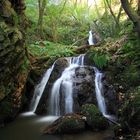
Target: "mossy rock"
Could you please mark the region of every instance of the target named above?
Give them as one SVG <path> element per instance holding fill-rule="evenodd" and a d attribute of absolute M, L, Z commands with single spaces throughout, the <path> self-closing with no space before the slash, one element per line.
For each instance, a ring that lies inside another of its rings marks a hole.
<path fill-rule="evenodd" d="M 82 118 L 82 116 L 76 114 L 73 114 L 69 115 L 63 116 L 58 119 L 53 123 L 49 126 L 44 129 L 43 132 L 45 134 L 67 134 L 78 133 L 84 130 L 85 128 L 85 122 Z"/>
<path fill-rule="evenodd" d="M 107 120 L 103 117 L 99 110 L 95 105 L 91 104 L 85 104 L 87 105 L 83 105 L 81 109 L 81 113 L 85 116 L 86 116 L 87 122 L 87 126 L 93 130 L 103 130 L 107 128 L 108 128 L 109 124 Z"/>

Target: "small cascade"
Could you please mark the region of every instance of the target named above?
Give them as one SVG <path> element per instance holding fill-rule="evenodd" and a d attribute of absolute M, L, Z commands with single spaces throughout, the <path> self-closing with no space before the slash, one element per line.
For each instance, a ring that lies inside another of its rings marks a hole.
<path fill-rule="evenodd" d="M 54 115 L 59 116 L 61 115 L 60 98 L 60 91 L 62 86 L 63 88 L 65 105 L 65 109 L 64 114 L 71 113 L 73 112 L 73 79 L 72 79 L 75 74 L 75 69 L 79 66 L 83 66 L 84 64 L 84 55 L 79 55 L 81 56 L 75 57 L 70 58 L 69 62 L 69 66 L 64 70 L 60 78 L 56 80 L 52 88 L 52 90 L 50 98 L 50 102 L 49 107 L 50 105 L 49 111 L 50 109 L 50 115 Z"/>
<path fill-rule="evenodd" d="M 85 54 L 82 54 L 77 57 L 72 57 L 70 60 L 70 64 L 76 64 L 80 66 L 83 66 L 84 64 L 84 58 Z"/>
<path fill-rule="evenodd" d="M 95 84 L 96 96 L 98 104 L 98 106 L 103 115 L 105 115 L 107 111 L 106 112 L 106 107 L 105 100 L 103 96 L 103 92 L 102 77 L 102 73 L 100 72 L 99 71 L 96 67 L 94 67 L 95 75 Z"/>
<path fill-rule="evenodd" d="M 89 45 L 94 45 L 93 36 L 91 29 L 89 32 L 89 36 L 88 41 Z"/>
<path fill-rule="evenodd" d="M 54 66 L 54 65 L 53 63 L 52 67 L 47 70 L 43 77 L 41 81 L 36 87 L 34 93 L 34 95 L 31 102 L 30 108 L 30 112 L 35 112 L 39 102 L 44 90 L 47 83 L 53 70 Z"/>
<path fill-rule="evenodd" d="M 102 76 L 103 74 L 95 67 L 94 66 L 95 76 L 95 84 L 96 96 L 99 109 L 103 115 L 105 117 L 111 121 L 111 122 L 116 123 L 116 118 L 113 116 L 108 114 L 107 111 L 106 106 L 105 99 L 103 95 L 103 89 L 102 80 Z"/>

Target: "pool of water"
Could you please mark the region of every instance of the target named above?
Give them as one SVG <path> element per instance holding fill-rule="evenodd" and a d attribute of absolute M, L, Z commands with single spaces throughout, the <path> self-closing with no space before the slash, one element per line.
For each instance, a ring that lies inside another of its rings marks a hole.
<path fill-rule="evenodd" d="M 48 125 L 56 119 L 56 117 L 51 116 L 41 117 L 34 114 L 27 112 L 29 113 L 24 113 L 19 115 L 16 120 L 10 123 L 5 127 L 0 129 L 0 140 L 108 140 L 108 137 L 112 137 L 113 133 L 111 130 L 108 130 L 100 132 L 100 133 L 88 131 L 77 134 L 67 135 L 43 135 L 41 132 L 41 131 L 44 127 Z"/>

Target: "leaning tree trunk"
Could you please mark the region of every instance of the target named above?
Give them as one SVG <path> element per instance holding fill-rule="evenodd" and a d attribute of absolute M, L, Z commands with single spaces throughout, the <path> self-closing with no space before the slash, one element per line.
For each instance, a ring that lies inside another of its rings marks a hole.
<path fill-rule="evenodd" d="M 133 11 L 131 7 L 129 2 L 127 1 L 129 0 L 121 0 L 121 3 L 124 10 L 132 22 L 133 22 L 135 29 L 137 32 L 140 38 L 140 20 L 138 14 Z"/>
<path fill-rule="evenodd" d="M 25 56 L 25 49 L 24 45 L 25 41 L 23 29 L 25 30 L 26 23 L 25 25 L 26 20 L 24 13 L 25 6 L 24 5 L 23 0 L 0 0 L 0 126 L 3 121 L 8 121 L 16 115 L 20 108 L 22 104 L 22 95 L 27 75 L 27 59 Z"/>

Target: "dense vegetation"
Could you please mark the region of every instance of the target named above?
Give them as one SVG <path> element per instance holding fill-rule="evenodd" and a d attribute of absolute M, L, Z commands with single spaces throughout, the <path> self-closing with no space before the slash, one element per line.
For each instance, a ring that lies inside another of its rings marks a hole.
<path fill-rule="evenodd" d="M 25 91 L 25 83 L 26 85 L 34 86 L 39 78 L 47 67 L 48 68 L 58 57 L 73 56 L 83 53 L 87 53 L 94 64 L 102 70 L 106 71 L 106 75 L 108 75 L 108 79 L 113 87 L 115 87 L 119 100 L 119 107 L 118 111 L 119 125 L 115 126 L 114 130 L 117 137 L 124 139 L 139 138 L 140 118 L 140 39 L 139 41 L 140 33 L 140 0 L 112 0 L 88 1 L 66 0 L 57 1 L 39 0 L 26 0 L 24 5 L 24 0 L 17 2 L 10 0 L 0 0 L 0 69 L 0 77 L 3 81 L 0 81 L 0 113 L 0 123 L 12 117 L 14 111 L 16 110 L 15 116 L 20 109 L 21 111 L 21 104 L 25 103 L 27 99 L 22 95 Z M 95 34 L 97 38 L 97 43 L 93 46 L 87 45 L 88 33 L 91 29 Z M 15 74 L 17 74 L 15 78 L 11 77 Z"/>

